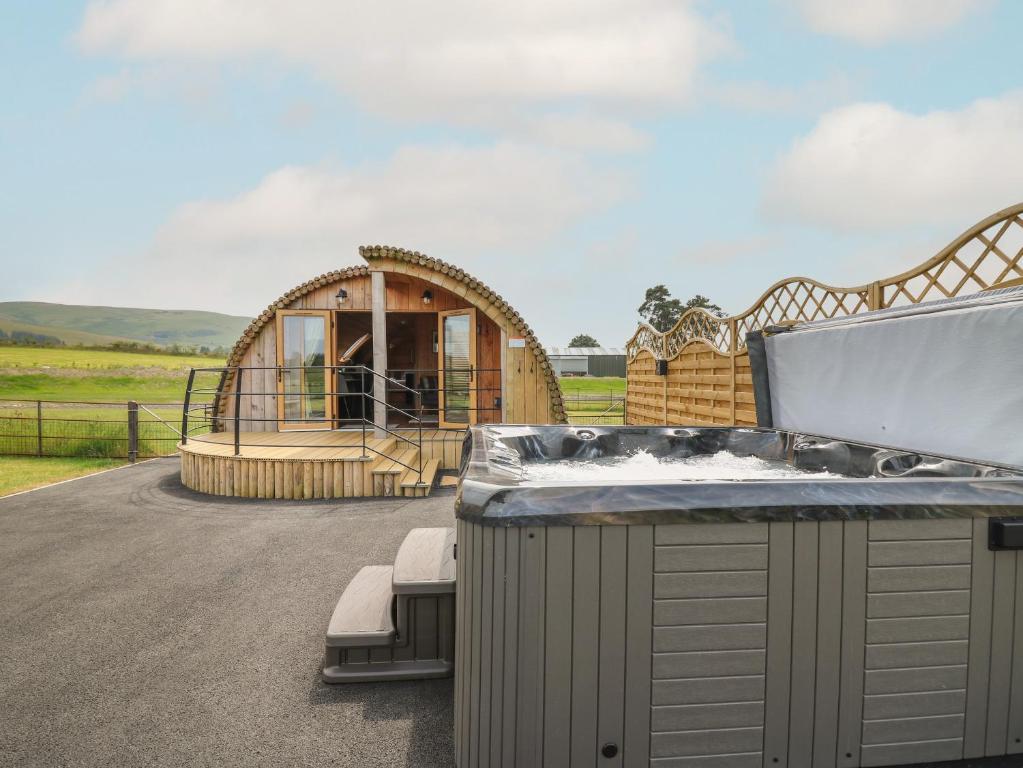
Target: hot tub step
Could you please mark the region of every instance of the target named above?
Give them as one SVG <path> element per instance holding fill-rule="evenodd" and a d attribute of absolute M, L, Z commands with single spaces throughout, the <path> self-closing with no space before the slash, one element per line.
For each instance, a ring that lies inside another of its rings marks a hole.
<path fill-rule="evenodd" d="M 455 528 L 438 527 L 434 528 L 416 528 L 409 532 L 398 551 L 393 570 L 392 592 L 396 595 L 431 595 L 450 594 L 454 592 L 456 567 L 454 556 Z"/>
<path fill-rule="evenodd" d="M 326 635 L 326 646 L 339 648 L 352 647 L 363 648 L 392 645 L 396 636 L 393 615 L 394 596 L 392 590 L 393 566 L 364 566 L 346 587 L 333 612 Z"/>
<path fill-rule="evenodd" d="M 324 681 L 331 684 L 366 682 L 379 682 L 450 677 L 453 671 L 453 662 L 441 659 L 433 659 L 427 660 L 419 659 L 406 661 L 375 661 L 357 662 L 349 661 L 324 667 L 323 674 Z"/>

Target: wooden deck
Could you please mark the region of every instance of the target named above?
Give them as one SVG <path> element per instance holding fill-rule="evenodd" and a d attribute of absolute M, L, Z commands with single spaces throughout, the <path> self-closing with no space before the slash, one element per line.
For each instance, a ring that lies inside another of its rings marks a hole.
<path fill-rule="evenodd" d="M 366 433 L 366 449 L 363 453 L 361 430 L 314 430 L 271 432 L 242 432 L 239 455 L 235 455 L 234 433 L 214 433 L 190 438 L 186 445 L 178 445 L 182 456 L 182 483 L 193 490 L 218 495 L 257 498 L 299 499 L 405 495 L 426 496 L 439 470 L 457 468 L 465 430 L 423 429 L 421 446 L 417 444 L 421 435 L 417 429 L 395 430 L 413 444 L 389 435 L 380 439 Z"/>

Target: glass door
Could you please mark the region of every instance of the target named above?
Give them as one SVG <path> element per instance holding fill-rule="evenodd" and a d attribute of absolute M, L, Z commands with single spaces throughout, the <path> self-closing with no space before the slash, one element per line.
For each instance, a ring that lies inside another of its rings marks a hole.
<path fill-rule="evenodd" d="M 442 312 L 438 316 L 438 356 L 440 388 L 439 407 L 439 426 L 452 428 L 465 427 L 477 423 L 475 371 L 476 351 L 476 309 L 466 309 Z"/>
<path fill-rule="evenodd" d="M 280 429 L 330 427 L 333 416 L 333 398 L 327 396 L 333 378 L 327 368 L 331 364 L 326 351 L 332 350 L 330 312 L 282 310 L 277 312 L 277 365 L 278 416 Z"/>

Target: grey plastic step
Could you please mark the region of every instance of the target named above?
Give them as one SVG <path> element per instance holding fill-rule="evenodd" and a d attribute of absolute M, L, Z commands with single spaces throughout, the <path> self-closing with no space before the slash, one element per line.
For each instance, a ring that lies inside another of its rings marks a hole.
<path fill-rule="evenodd" d="M 416 528 L 409 532 L 399 549 L 394 563 L 392 590 L 395 595 L 436 595 L 454 593 L 456 566 L 454 556 L 455 528 Z"/>
<path fill-rule="evenodd" d="M 326 635 L 326 646 L 331 647 L 366 647 L 391 645 L 396 637 L 393 614 L 394 595 L 392 591 L 393 566 L 364 566 L 346 587 L 333 612 Z"/>

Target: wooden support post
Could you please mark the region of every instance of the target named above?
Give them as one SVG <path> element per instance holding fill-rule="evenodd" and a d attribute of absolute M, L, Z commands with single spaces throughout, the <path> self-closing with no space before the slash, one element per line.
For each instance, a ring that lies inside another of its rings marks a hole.
<path fill-rule="evenodd" d="M 41 401 L 37 400 L 37 456 L 43 456 L 43 432 L 42 409 Z"/>
<path fill-rule="evenodd" d="M 663 400 L 663 423 L 668 426 L 668 373 L 666 372 L 662 382 Z M 668 354 L 667 333 L 661 334 L 661 345 L 662 347 L 661 358 L 670 364 L 668 360 Z M 669 366 L 668 371 L 671 371 Z"/>
<path fill-rule="evenodd" d="M 731 426 L 735 426 L 736 420 L 736 359 L 738 347 L 737 332 L 737 322 L 733 317 L 728 320 L 729 326 L 729 349 L 731 382 L 730 387 L 730 396 Z"/>
<path fill-rule="evenodd" d="M 386 289 L 384 272 L 378 270 L 371 273 L 372 321 L 373 353 L 373 369 L 377 375 L 373 377 L 372 388 L 374 399 L 373 418 L 376 438 L 386 438 L 387 417 L 386 410 L 387 336 L 386 331 Z"/>
<path fill-rule="evenodd" d="M 876 281 L 869 284 L 867 298 L 868 310 L 877 310 L 883 308 L 883 292 L 879 281 Z"/>
<path fill-rule="evenodd" d="M 508 333 L 503 327 L 500 331 L 500 386 L 501 408 L 501 423 L 508 423 L 508 408 L 507 385 L 505 372 L 507 371 L 507 361 Z"/>
<path fill-rule="evenodd" d="M 137 401 L 128 401 L 127 406 L 127 414 L 128 458 L 131 463 L 135 463 L 138 455 L 138 441 L 139 437 L 138 430 L 138 413 L 139 407 Z"/>

